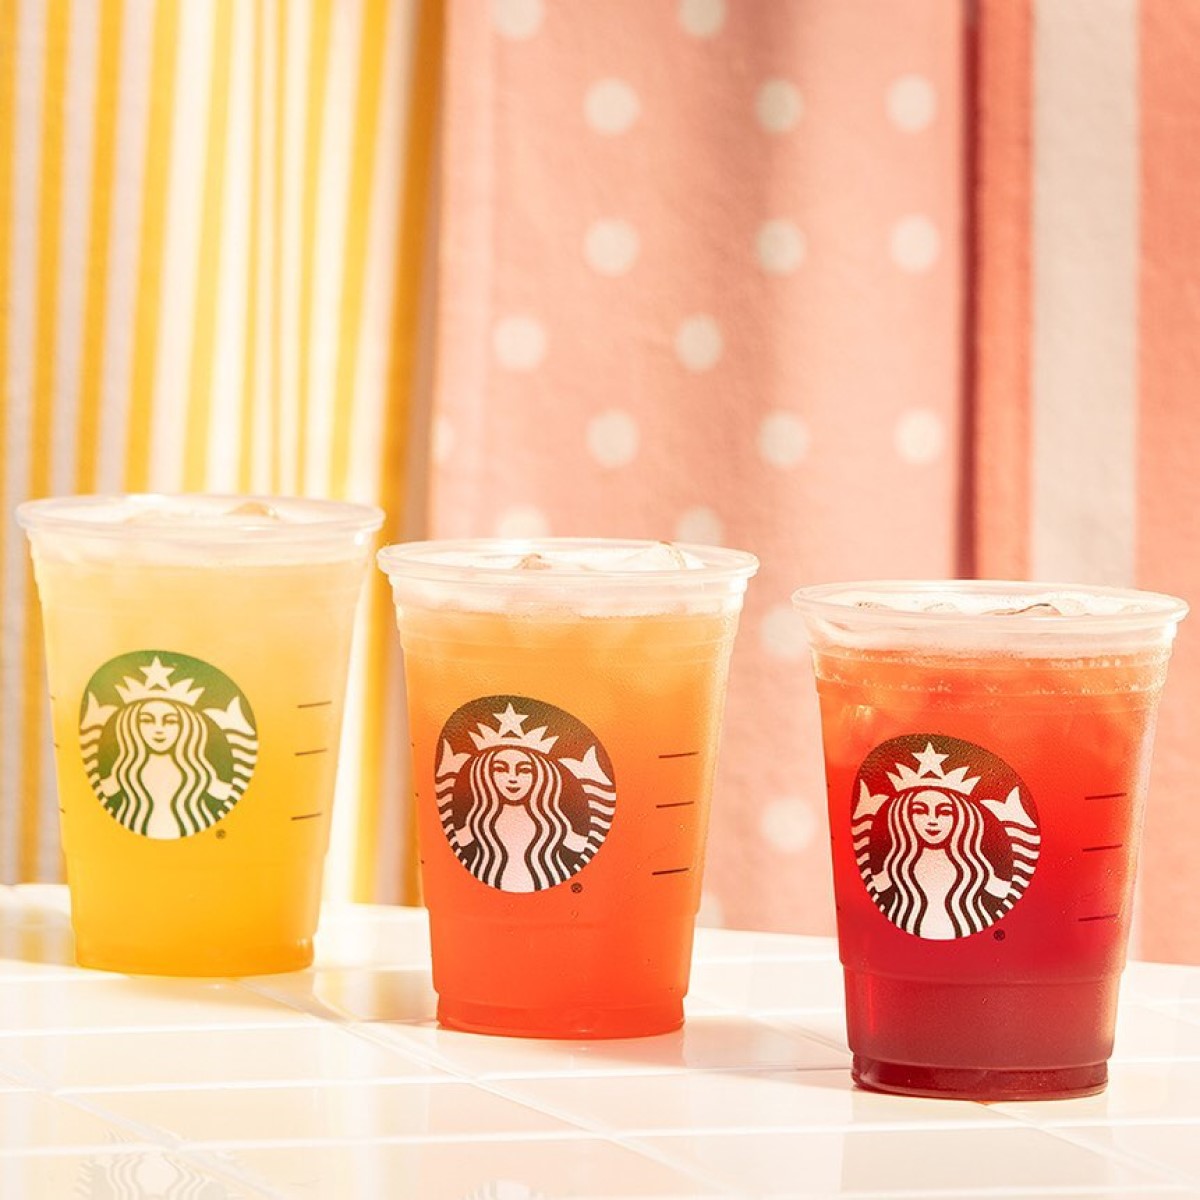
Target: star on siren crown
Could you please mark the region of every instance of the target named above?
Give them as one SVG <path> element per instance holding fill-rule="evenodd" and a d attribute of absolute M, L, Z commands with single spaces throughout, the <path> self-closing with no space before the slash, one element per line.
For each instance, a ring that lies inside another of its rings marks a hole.
<path fill-rule="evenodd" d="M 967 767 L 961 766 L 949 772 L 943 772 L 942 763 L 949 755 L 937 753 L 930 741 L 923 751 L 912 755 L 919 765 L 916 771 L 904 764 L 896 763 L 896 773 L 889 772 L 888 777 L 898 792 L 924 787 L 948 790 L 967 796 L 971 795 L 979 781 L 979 777 L 967 778 Z"/>
<path fill-rule="evenodd" d="M 126 676 L 122 684 L 115 684 L 115 690 L 125 704 L 140 700 L 170 700 L 193 707 L 205 691 L 203 686 L 194 686 L 193 679 L 182 679 L 173 683 L 170 679 L 176 668 L 164 666 L 156 655 L 151 664 L 139 669 L 146 679 L 140 681 Z"/>
<path fill-rule="evenodd" d="M 468 734 L 478 751 L 494 747 L 521 747 L 535 750 L 547 754 L 558 739 L 556 735 L 546 736 L 546 725 L 527 732 L 523 727 L 530 715 L 518 713 L 510 702 L 503 713 L 493 713 L 498 725 L 494 728 L 482 722 L 477 725 L 477 730 Z"/>

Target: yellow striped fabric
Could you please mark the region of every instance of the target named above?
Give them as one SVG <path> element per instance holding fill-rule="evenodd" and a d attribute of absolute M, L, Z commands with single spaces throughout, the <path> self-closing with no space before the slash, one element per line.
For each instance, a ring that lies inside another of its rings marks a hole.
<path fill-rule="evenodd" d="M 77 491 L 158 490 L 248 490 L 327 495 L 379 503 L 388 512 L 388 538 L 418 533 L 409 480 L 416 392 L 420 389 L 435 134 L 441 64 L 442 0 L 0 0 L 0 616 L 0 881 L 54 879 L 61 873 L 38 611 L 24 539 L 11 518 L 15 504 L 28 497 Z M 352 673 L 327 888 L 332 897 L 412 899 L 410 832 L 400 794 L 405 742 L 398 664 L 386 583 L 372 571 Z"/>

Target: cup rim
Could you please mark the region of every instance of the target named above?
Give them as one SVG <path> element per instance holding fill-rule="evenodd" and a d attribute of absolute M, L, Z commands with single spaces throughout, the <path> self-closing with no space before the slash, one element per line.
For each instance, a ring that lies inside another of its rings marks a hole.
<path fill-rule="evenodd" d="M 793 605 L 807 618 L 858 626 L 900 625 L 910 629 L 945 630 L 956 625 L 973 624 L 985 616 L 988 630 L 1034 633 L 1133 630 L 1178 624 L 1190 610 L 1185 600 L 1166 593 L 1114 586 L 997 579 L 919 579 L 915 580 L 870 580 L 807 586 L 796 590 L 791 597 Z M 884 603 L 868 607 L 862 601 L 905 595 L 919 597 L 922 593 L 1031 599 L 1070 596 L 1108 601 L 1110 611 L 1058 612 L 1010 612 L 990 613 L 893 607 Z"/>
<path fill-rule="evenodd" d="M 190 492 L 133 492 L 66 495 L 27 500 L 16 507 L 16 521 L 29 533 L 41 532 L 95 538 L 173 543 L 246 544 L 302 542 L 330 536 L 357 535 L 377 531 L 386 519 L 383 510 L 374 505 L 298 495 L 252 493 Z M 143 505 L 147 511 L 166 503 L 234 505 L 255 502 L 282 509 L 303 507 L 311 516 L 306 520 L 236 524 L 133 524 L 98 519 L 99 510 L 116 505 Z"/>
<path fill-rule="evenodd" d="M 668 581 L 675 585 L 751 578 L 760 566 L 756 556 L 746 551 L 674 541 L 667 544 L 700 560 L 701 565 L 684 569 L 621 570 L 589 568 L 582 564 L 567 564 L 549 573 L 518 568 L 512 561 L 534 553 L 627 550 L 631 553 L 665 543 L 651 538 L 563 537 L 507 538 L 503 537 L 416 540 L 385 545 L 376 554 L 378 566 L 391 578 L 495 587 L 496 583 L 541 589 L 559 586 L 661 586 Z M 497 563 L 437 561 L 437 557 L 450 558 L 454 556 L 498 559 Z"/>

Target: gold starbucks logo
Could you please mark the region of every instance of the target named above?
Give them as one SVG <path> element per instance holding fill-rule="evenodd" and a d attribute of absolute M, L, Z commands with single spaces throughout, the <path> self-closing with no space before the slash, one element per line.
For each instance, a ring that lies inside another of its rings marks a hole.
<path fill-rule="evenodd" d="M 109 660 L 92 675 L 82 699 L 79 732 L 82 761 L 93 791 L 110 816 L 130 831 L 154 839 L 168 840 L 192 836 L 222 820 L 240 800 L 254 772 L 259 744 L 254 714 L 245 695 L 226 674 L 204 661 L 165 649 L 130 652 Z"/>
<path fill-rule="evenodd" d="M 1028 789 L 1004 759 L 973 743 L 948 736 L 922 733 L 898 737 L 882 743 L 866 757 L 857 775 L 852 806 L 851 829 L 857 866 L 872 900 L 889 921 L 906 932 L 925 939 L 948 940 L 975 934 L 1001 920 L 1023 896 L 1033 877 L 1040 852 L 1041 838 L 1037 809 Z"/>
<path fill-rule="evenodd" d="M 442 828 L 456 857 L 477 880 L 505 892 L 535 892 L 559 885 L 586 866 L 601 847 L 612 825 L 617 799 L 613 766 L 605 749 L 587 726 L 565 710 L 529 697 L 503 695 L 480 698 L 460 707 L 444 725 L 435 764 L 435 789 Z"/>

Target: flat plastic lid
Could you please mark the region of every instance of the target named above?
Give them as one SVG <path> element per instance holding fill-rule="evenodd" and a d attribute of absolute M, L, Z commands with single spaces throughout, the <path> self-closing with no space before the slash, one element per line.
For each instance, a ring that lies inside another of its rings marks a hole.
<path fill-rule="evenodd" d="M 657 587 L 749 579 L 758 569 L 758 559 L 746 552 L 722 548 L 631 539 L 579 538 L 481 539 L 407 542 L 386 546 L 378 552 L 378 564 L 394 580 L 426 581 L 535 590 L 558 586 L 582 588 L 597 586 Z"/>
<path fill-rule="evenodd" d="M 1170 640 L 1189 607 L 1183 600 L 1161 593 L 1097 586 L 994 580 L 907 580 L 829 584 L 799 589 L 792 597 L 815 641 L 879 645 L 961 648 L 1055 648 L 1060 641 L 1064 648 L 1102 648 L 1107 638 L 1119 645 Z"/>
<path fill-rule="evenodd" d="M 385 547 L 378 554 L 379 565 L 389 576 L 398 609 L 431 609 L 527 616 L 534 619 L 724 613 L 739 609 L 748 580 L 759 566 L 754 556 L 737 550 L 630 539 L 576 538 L 541 538 L 524 540 L 486 539 L 416 542 Z"/>
<path fill-rule="evenodd" d="M 367 534 L 380 528 L 385 515 L 378 507 L 340 501 L 267 495 L 149 494 L 67 496 L 28 501 L 16 508 L 17 521 L 27 530 L 47 538 L 126 540 L 160 543 L 214 545 L 255 545 L 299 542 Z"/>

